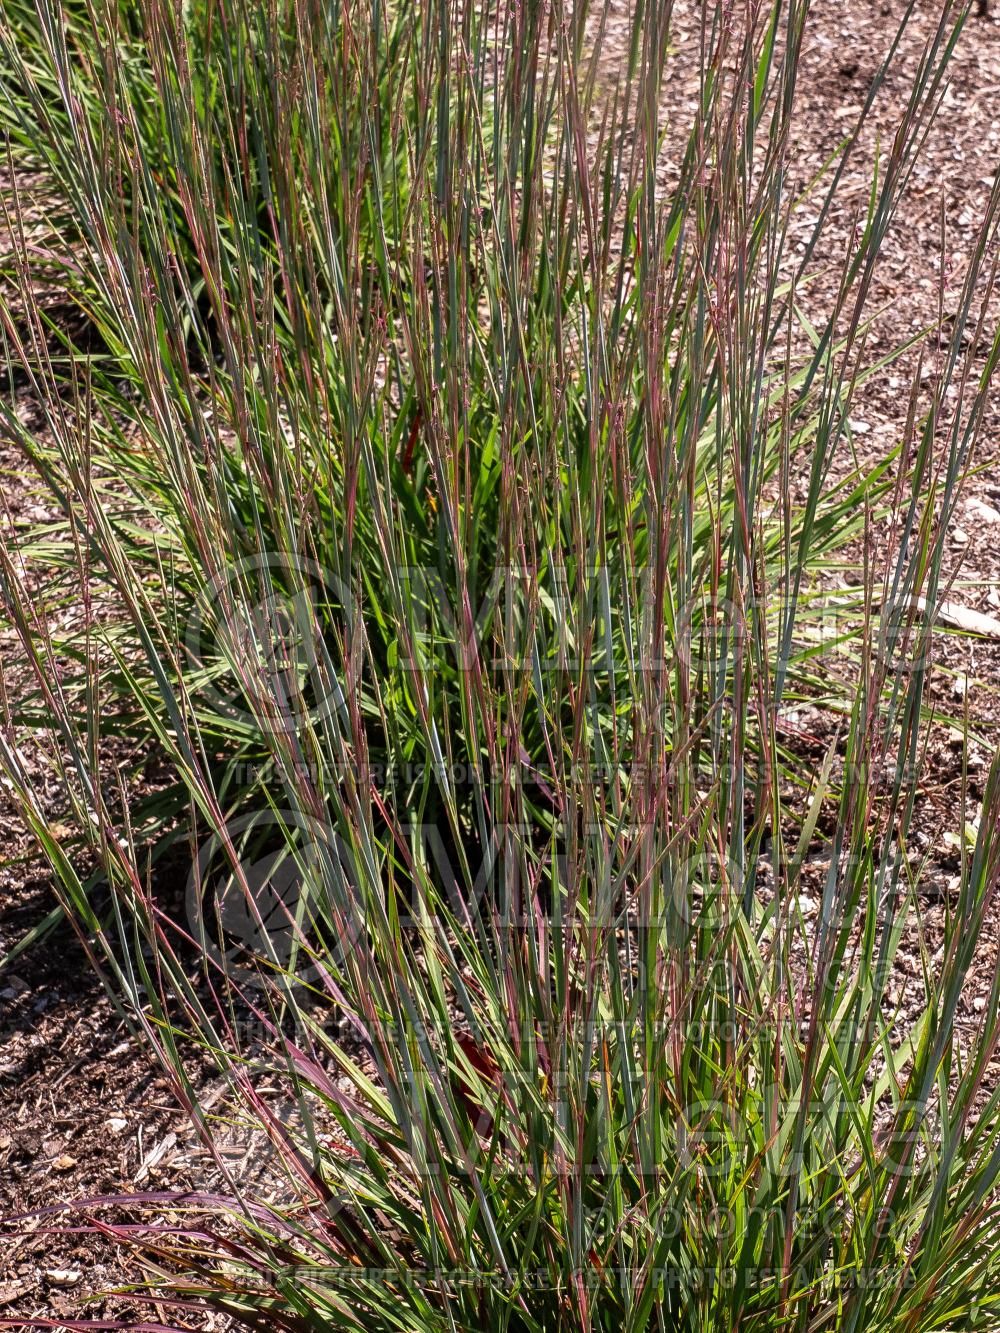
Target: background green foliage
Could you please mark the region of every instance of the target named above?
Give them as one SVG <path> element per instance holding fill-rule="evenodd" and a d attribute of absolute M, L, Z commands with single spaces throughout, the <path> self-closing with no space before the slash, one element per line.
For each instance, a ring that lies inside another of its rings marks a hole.
<path fill-rule="evenodd" d="M 929 655 L 943 532 L 975 442 L 1000 343 L 973 375 L 965 349 L 996 224 L 995 191 L 952 327 L 946 370 L 901 449 L 866 469 L 853 461 L 847 423 L 853 393 L 884 366 L 864 356 L 874 265 L 939 98 L 962 14 L 946 3 L 897 136 L 878 164 L 831 309 L 815 328 L 800 303 L 852 138 L 810 190 L 818 222 L 804 257 L 791 257 L 785 162 L 807 3 L 703 14 L 706 57 L 691 126 L 663 123 L 658 97 L 670 63 L 670 7 L 639 5 L 618 81 L 609 89 L 597 66 L 606 14 L 585 6 L 296 0 L 131 0 L 119 5 L 13 0 L 0 18 L 0 107 L 11 165 L 12 295 L 2 310 L 7 367 L 41 406 L 37 427 L 4 406 L 5 424 L 63 514 L 60 524 L 0 550 L 0 590 L 27 669 L 5 692 L 0 761 L 91 953 L 165 1067 L 206 1143 L 234 1116 L 269 1144 L 285 1183 L 263 1199 L 232 1178 L 225 1191 L 171 1202 L 214 1221 L 146 1239 L 160 1259 L 159 1293 L 213 1303 L 256 1329 L 935 1329 L 990 1318 L 998 1261 L 990 1209 L 998 1165 L 996 1103 L 982 1076 L 998 1032 L 996 1003 L 967 1062 L 955 1055 L 953 1021 L 980 925 L 996 890 L 994 774 L 921 1020 L 904 1032 L 882 1000 L 916 889 L 906 856 Z M 828 617 L 815 576 L 889 501 L 902 516 L 897 558 L 837 632 L 846 658 L 820 651 L 808 633 Z M 776 710 L 804 696 L 840 713 L 842 767 L 802 780 L 777 741 Z M 838 811 L 818 924 L 807 938 L 796 893 L 823 803 Z M 30 734 L 65 783 L 74 837 L 48 819 L 17 739 Z M 39 291 L 54 281 L 86 319 L 87 346 L 46 313 Z M 63 249 L 24 244 L 29 180 Z M 226 1099 L 203 1108 L 197 1072 L 206 1055 L 225 1079 Z M 296 894 L 261 908 L 283 865 Z M 798 780 L 804 797 L 785 808 L 778 775 Z M 42 595 L 24 576 L 23 555 L 48 574 Z M 226 906 L 237 902 L 244 931 L 227 939 Z M 680 174 L 668 190 L 657 168 L 671 155 Z M 146 791 L 150 759 L 167 775 Z"/>

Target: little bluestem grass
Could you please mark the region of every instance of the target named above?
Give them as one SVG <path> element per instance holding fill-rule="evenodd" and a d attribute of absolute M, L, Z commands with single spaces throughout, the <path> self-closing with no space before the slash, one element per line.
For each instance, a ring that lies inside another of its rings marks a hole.
<path fill-rule="evenodd" d="M 954 1018 L 997 881 L 995 769 L 920 1013 L 901 1021 L 885 997 L 919 888 L 908 861 L 946 526 L 972 457 L 1000 351 L 985 314 L 994 284 L 998 193 L 991 196 L 928 402 L 916 371 L 905 438 L 865 467 L 851 454 L 850 406 L 867 378 L 887 371 L 867 348 L 878 257 L 941 99 L 963 12 L 944 3 L 893 140 L 880 152 L 827 309 L 808 315 L 812 259 L 831 232 L 846 163 L 898 48 L 892 40 L 856 126 L 809 192 L 816 223 L 803 254 L 791 249 L 787 169 L 808 3 L 706 7 L 691 124 L 664 118 L 661 93 L 673 65 L 670 5 L 637 4 L 615 78 L 600 62 L 610 11 L 584 5 L 166 0 L 10 0 L 0 21 L 0 109 L 8 147 L 9 297 L 1 310 L 7 373 L 36 403 L 38 425 L 4 405 L 5 425 L 61 522 L 0 544 L 0 593 L 21 657 L 4 679 L 0 766 L 96 967 L 161 1062 L 222 1183 L 194 1194 L 131 1194 L 149 1222 L 124 1225 L 111 1198 L 75 1205 L 146 1254 L 157 1300 L 219 1308 L 250 1329 L 922 1329 L 996 1326 L 997 1096 L 984 1077 L 999 1035 L 996 979 L 973 1050 L 958 1049 Z M 894 547 L 828 645 L 816 573 L 891 510 Z M 838 720 L 838 740 L 805 784 L 780 736 L 783 706 L 817 696 Z M 282 1184 L 260 1192 L 239 1179 L 219 1147 L 233 1117 L 267 1143 Z M 836 812 L 815 919 L 804 924 L 801 876 L 823 810 Z M 56 283 L 87 323 L 87 346 L 45 314 L 41 286 Z M 57 825 L 37 788 L 39 767 L 58 774 L 68 808 Z M 53 240 L 39 245 L 32 201 L 42 199 Z M 205 1058 L 222 1079 L 205 1098 Z"/>

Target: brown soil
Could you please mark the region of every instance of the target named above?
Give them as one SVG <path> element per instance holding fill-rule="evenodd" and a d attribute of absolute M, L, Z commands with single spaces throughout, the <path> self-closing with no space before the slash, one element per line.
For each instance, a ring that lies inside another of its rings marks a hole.
<path fill-rule="evenodd" d="M 0 1219 L 43 1208 L 61 1199 L 142 1189 L 206 1185 L 205 1165 L 147 1054 L 113 1011 L 71 930 L 64 925 L 22 954 L 0 980 Z M 886 306 L 869 343 L 873 358 L 935 319 L 942 280 L 946 307 L 956 301 L 963 269 L 1000 157 L 1000 123 L 993 117 L 1000 89 L 1000 17 L 971 17 L 958 47 L 949 92 L 884 253 L 876 292 Z M 801 186 L 820 168 L 855 117 L 903 7 L 901 0 L 820 0 L 815 4 L 800 85 L 800 105 L 791 186 Z M 31 1319 L 118 1318 L 128 1324 L 156 1314 L 126 1298 L 103 1298 L 81 1309 L 81 1297 L 139 1279 L 127 1253 L 99 1236 L 49 1233 L 50 1218 L 30 1223 L 21 1236 L 0 1242 L 0 1319 L 25 1328 Z M 1000 606 L 1000 394 L 987 423 L 963 513 L 949 535 L 953 600 L 996 616 Z M 955 883 L 959 852 L 947 838 L 960 827 L 961 754 L 944 727 L 936 731 L 918 810 L 917 841 L 922 859 L 920 920 L 933 952 Z M 935 702 L 960 716 L 964 703 L 955 686 L 963 681 L 970 714 L 984 742 L 972 749 L 967 785 L 971 819 L 1000 730 L 1000 642 L 941 636 L 941 662 L 931 686 Z M 55 898 L 30 842 L 0 793 L 0 956 L 52 910 Z M 841 195 L 845 233 L 869 186 L 876 132 L 889 144 L 916 61 L 939 6 L 924 0 L 903 42 L 900 62 L 878 97 L 875 115 L 855 154 Z M 902 433 L 910 371 L 921 353 L 931 376 L 941 353 L 934 336 L 923 340 L 896 369 L 871 382 L 853 409 L 858 450 L 874 458 Z M 674 58 L 668 101 L 682 113 L 692 94 L 698 12 L 688 1 L 675 5 Z M 969 1034 L 978 1026 L 1000 952 L 1000 922 L 988 922 L 960 1022 Z M 0 450 L 1 523 L 41 516 L 12 450 Z M 818 767 L 835 725 L 821 710 L 809 709 L 794 722 L 816 739 L 792 739 L 804 764 Z M 894 988 L 901 1013 L 919 1002 L 922 987 L 917 918 Z M 628 24 L 628 4 L 618 0 L 601 55 L 611 78 Z M 222 1328 L 211 1316 L 161 1316 L 162 1322 L 193 1329 Z M 830 298 L 832 279 L 820 277 L 807 298 L 815 310 Z M 7 638 L 0 646 L 0 672 L 17 674 Z M 816 266 L 838 259 L 833 242 Z"/>

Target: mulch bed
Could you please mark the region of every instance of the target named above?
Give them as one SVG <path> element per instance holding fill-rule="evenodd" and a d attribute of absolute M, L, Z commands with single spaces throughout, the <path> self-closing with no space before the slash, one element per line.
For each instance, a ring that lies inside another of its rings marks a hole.
<path fill-rule="evenodd" d="M 200 1159 L 157 1071 L 108 1002 L 73 932 L 64 924 L 0 975 L 0 1218 L 36 1210 L 66 1198 L 144 1188 L 180 1188 L 199 1183 Z M 966 258 L 1000 158 L 1000 20 L 973 16 L 961 40 L 944 106 L 885 250 L 875 293 L 884 307 L 868 346 L 873 359 L 936 317 L 942 217 L 946 226 L 945 296 L 956 300 Z M 904 10 L 900 0 L 822 0 L 815 4 L 801 78 L 798 134 L 792 153 L 792 187 L 810 179 L 843 136 L 866 95 L 880 53 Z M 100 1236 L 53 1235 L 34 1222 L 15 1237 L 0 1240 L 0 1319 L 118 1318 L 129 1322 L 152 1313 L 128 1298 L 102 1298 L 81 1309 L 81 1297 L 139 1279 L 128 1253 Z M 959 866 L 957 796 L 962 784 L 960 750 L 947 727 L 935 732 L 914 828 L 922 863 L 920 905 L 890 996 L 904 1016 L 922 996 L 919 929 L 935 949 Z M 968 493 L 978 504 L 967 505 L 948 538 L 952 599 L 987 614 L 1000 615 L 1000 392 Z M 931 682 L 932 701 L 960 716 L 967 696 L 970 715 L 987 743 L 974 751 L 967 782 L 974 806 L 1000 733 L 1000 642 L 940 635 L 942 665 Z M 0 955 L 47 915 L 54 903 L 51 888 L 0 788 Z M 869 188 L 876 133 L 888 144 L 936 5 L 928 3 L 918 12 L 843 184 L 842 225 Z M 853 409 L 858 450 L 876 458 L 902 430 L 909 379 L 920 354 L 931 377 L 941 351 L 929 337 L 889 373 L 868 383 Z M 692 94 L 697 10 L 688 2 L 675 5 L 675 56 L 667 100 L 682 111 Z M 970 1037 L 980 1021 L 1000 952 L 1000 923 L 989 922 L 959 1024 Z M 815 709 L 800 721 L 809 737 L 788 737 L 806 765 L 819 766 L 835 722 Z M 35 504 L 10 449 L 0 451 L 0 471 L 9 523 Z M 602 59 L 612 72 L 629 24 L 627 5 L 619 3 L 605 38 Z M 810 304 L 819 310 L 834 288 L 823 267 L 838 260 L 833 237 L 826 253 L 815 257 L 820 276 L 809 289 Z M 163 1321 L 194 1329 L 222 1328 L 222 1321 L 188 1315 Z M 8 642 L 0 651 L 0 671 L 17 673 Z"/>

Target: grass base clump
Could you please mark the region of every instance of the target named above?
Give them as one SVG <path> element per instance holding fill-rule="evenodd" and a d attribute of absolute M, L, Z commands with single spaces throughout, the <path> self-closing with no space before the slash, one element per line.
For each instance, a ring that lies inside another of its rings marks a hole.
<path fill-rule="evenodd" d="M 63 521 L 0 548 L 0 592 L 24 661 L 4 684 L 0 764 L 95 962 L 160 1059 L 225 1183 L 200 1195 L 130 1197 L 193 1220 L 137 1231 L 103 1220 L 156 1264 L 156 1297 L 218 1307 L 250 1329 L 919 1329 L 997 1326 L 997 1097 L 983 1078 L 999 1034 L 997 981 L 975 1050 L 958 1050 L 953 1019 L 997 880 L 995 769 L 920 1017 L 904 1027 L 886 1004 L 888 978 L 918 892 L 908 857 L 945 526 L 971 459 L 1000 347 L 978 369 L 1000 195 L 994 190 L 929 400 L 915 377 L 907 436 L 870 467 L 853 458 L 848 413 L 873 364 L 865 343 L 878 256 L 941 96 L 963 14 L 945 3 L 894 141 L 878 162 L 829 310 L 807 314 L 811 257 L 829 232 L 853 132 L 809 194 L 817 222 L 803 258 L 790 255 L 787 157 L 807 3 L 705 11 L 698 104 L 684 130 L 660 111 L 672 59 L 670 6 L 639 6 L 614 87 L 599 64 L 607 12 L 584 5 L 124 0 L 118 5 L 10 0 L 0 21 L 0 111 L 8 142 L 11 297 L 2 308 L 6 360 L 39 404 L 37 429 L 4 407 L 6 425 Z M 894 516 L 892 561 L 865 585 L 864 614 L 829 633 L 817 576 L 885 511 Z M 840 714 L 839 750 L 804 784 L 780 738 L 780 709 L 807 697 Z M 266 1191 L 233 1176 L 218 1146 L 235 1119 L 269 1154 Z M 800 910 L 803 861 L 833 810 L 828 867 L 815 921 Z M 60 336 L 36 294 L 56 279 L 95 332 L 88 345 Z M 21 749 L 28 738 L 64 783 L 70 823 L 48 817 Z M 66 244 L 62 259 L 26 241 L 28 172 Z M 206 1056 L 224 1082 L 209 1106 L 200 1072 Z M 167 775 L 139 800 L 148 757 Z M 862 123 L 895 54 L 894 42 L 872 86 Z"/>

